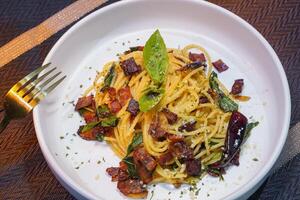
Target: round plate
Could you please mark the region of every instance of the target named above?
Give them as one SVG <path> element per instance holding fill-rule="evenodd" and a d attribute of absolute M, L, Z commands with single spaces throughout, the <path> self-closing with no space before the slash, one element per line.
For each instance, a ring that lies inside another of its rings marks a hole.
<path fill-rule="evenodd" d="M 131 0 L 116 3 L 94 12 L 78 22 L 64 34 L 51 50 L 44 63 L 50 62 L 61 70 L 67 75 L 67 79 L 41 103 L 34 110 L 34 121 L 37 137 L 44 156 L 53 172 L 61 183 L 77 198 L 96 199 L 127 199 L 118 190 L 104 170 L 108 167 L 118 165 L 119 160 L 105 143 L 86 141 L 77 136 L 77 129 L 82 122 L 79 116 L 74 110 L 74 103 L 92 83 L 97 71 L 101 70 L 104 63 L 117 59 L 117 54 L 127 50 L 130 46 L 143 45 L 153 31 L 159 29 L 168 47 L 178 48 L 191 43 L 203 45 L 211 55 L 213 60 L 222 59 L 230 69 L 218 75 L 220 79 L 229 89 L 235 79 L 243 78 L 245 83 L 243 94 L 251 96 L 251 100 L 240 104 L 240 109 L 247 117 L 260 121 L 259 127 L 255 128 L 246 144 L 242 148 L 239 167 L 231 166 L 224 177 L 224 181 L 208 176 L 199 182 L 197 195 L 189 190 L 189 186 L 184 185 L 177 189 L 168 184 L 157 184 L 155 188 L 150 185 L 148 199 L 159 199 L 227 199 L 246 198 L 257 188 L 264 179 L 276 160 L 282 148 L 286 138 L 290 119 L 290 96 L 286 77 L 281 64 L 274 51 L 268 43 L 256 30 L 243 20 L 225 9 L 204 1 L 186 0 Z"/>

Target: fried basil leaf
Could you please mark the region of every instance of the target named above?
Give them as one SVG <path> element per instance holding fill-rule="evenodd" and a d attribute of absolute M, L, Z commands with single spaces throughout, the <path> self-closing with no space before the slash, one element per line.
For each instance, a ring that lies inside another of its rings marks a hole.
<path fill-rule="evenodd" d="M 128 155 L 138 146 L 143 142 L 143 137 L 141 132 L 140 132 L 136 134 L 135 134 L 132 140 L 127 149 L 127 155 Z"/>
<path fill-rule="evenodd" d="M 160 88 L 151 88 L 147 90 L 146 90 L 142 96 L 139 100 L 139 107 L 142 112 L 146 112 L 148 111 L 157 105 L 163 96 L 164 92 L 164 89 Z"/>

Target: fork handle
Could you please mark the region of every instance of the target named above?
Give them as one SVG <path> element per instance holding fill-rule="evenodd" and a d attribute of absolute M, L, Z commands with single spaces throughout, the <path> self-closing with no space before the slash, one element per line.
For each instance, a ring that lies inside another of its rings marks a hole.
<path fill-rule="evenodd" d="M 10 118 L 6 115 L 8 114 L 4 113 L 4 116 L 1 122 L 0 123 L 0 133 L 3 132 L 4 129 L 6 128 L 10 121 Z M 3 110 L 0 111 L 1 113 Z"/>

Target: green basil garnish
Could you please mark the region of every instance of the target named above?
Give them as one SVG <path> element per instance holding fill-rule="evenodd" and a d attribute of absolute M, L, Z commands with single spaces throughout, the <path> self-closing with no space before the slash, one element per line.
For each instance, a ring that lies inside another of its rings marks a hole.
<path fill-rule="evenodd" d="M 218 94 L 219 98 L 218 103 L 220 108 L 225 112 L 232 112 L 236 110 L 238 110 L 238 104 L 236 103 L 227 96 L 224 93 L 219 87 L 219 85 L 217 81 L 215 80 L 218 78 L 216 73 L 214 72 L 212 72 L 209 78 L 209 82 L 211 89 L 212 89 Z"/>
<path fill-rule="evenodd" d="M 107 117 L 111 115 L 110 111 L 107 105 L 106 104 L 98 106 L 97 111 L 97 113 L 98 117 L 103 118 Z"/>
<path fill-rule="evenodd" d="M 137 173 L 136 168 L 133 161 L 133 157 L 131 156 L 129 157 L 125 157 L 123 160 L 127 166 L 127 170 L 130 177 L 133 178 L 137 178 L 139 177 Z"/>
<path fill-rule="evenodd" d="M 113 63 L 107 74 L 104 79 L 104 85 L 102 89 L 100 90 L 102 91 L 106 89 L 110 86 L 111 86 L 113 80 L 116 75 L 115 68 L 115 63 Z"/>
<path fill-rule="evenodd" d="M 117 126 L 118 122 L 119 119 L 117 117 L 113 116 L 112 116 L 110 117 L 109 117 L 101 121 L 101 126 L 104 127 L 113 127 Z"/>
<path fill-rule="evenodd" d="M 244 140 L 243 138 L 244 142 L 245 142 L 250 135 L 251 130 L 257 126 L 258 126 L 259 122 L 258 121 L 256 122 L 252 122 L 247 124 L 246 129 L 244 133 Z"/>
<path fill-rule="evenodd" d="M 141 132 L 140 132 L 136 134 L 135 134 L 132 140 L 127 149 L 127 155 L 128 155 L 138 146 L 143 142 L 143 137 Z"/>
<path fill-rule="evenodd" d="M 99 133 L 96 137 L 96 140 L 102 142 L 104 139 L 104 135 L 100 134 Z"/>
<path fill-rule="evenodd" d="M 148 111 L 157 105 L 163 96 L 164 92 L 164 89 L 160 88 L 149 88 L 151 89 L 147 89 L 139 100 L 139 107 L 142 112 L 146 112 Z"/>
<path fill-rule="evenodd" d="M 159 30 L 156 30 L 151 36 L 146 43 L 143 52 L 143 60 L 144 58 L 145 67 L 147 71 L 154 83 L 159 85 L 163 83 L 165 80 L 168 64 L 168 58 L 167 49 L 163 39 L 160 34 Z"/>
<path fill-rule="evenodd" d="M 238 110 L 238 104 L 236 103 L 228 97 L 227 96 L 223 96 L 219 98 L 218 102 L 221 109 L 225 112 L 232 112 Z"/>
<path fill-rule="evenodd" d="M 90 130 L 97 126 L 100 122 L 101 123 L 101 121 L 99 122 L 92 122 L 84 126 L 83 127 L 81 130 L 81 132 L 85 132 Z"/>

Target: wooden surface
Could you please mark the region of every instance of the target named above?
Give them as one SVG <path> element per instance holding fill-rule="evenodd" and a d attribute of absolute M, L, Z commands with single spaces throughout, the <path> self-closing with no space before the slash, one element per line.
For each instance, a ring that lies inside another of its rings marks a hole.
<path fill-rule="evenodd" d="M 47 165 L 40 150 L 35 134 L 32 117 L 30 114 L 27 118 L 12 122 L 0 136 L 0 199 L 74 199 L 59 183 L 52 174 Z M 288 78 L 291 91 L 292 101 L 292 107 L 291 126 L 300 120 L 300 0 L 212 0 L 212 2 L 225 8 L 235 13 L 247 21 L 257 29 L 270 43 L 278 55 L 283 65 Z M 35 26 L 74 1 L 71 0 L 0 0 L 0 46 L 1 46 L 23 32 Z M 4 95 L 14 83 L 32 71 L 40 65 L 50 49 L 59 38 L 69 27 L 67 27 L 50 38 L 40 45 L 21 56 L 4 67 L 0 71 L 0 105 L 2 105 Z M 264 184 L 250 199 L 300 199 L 300 154 L 277 173 L 271 176 Z M 110 0 L 106 5 L 115 2 Z"/>

